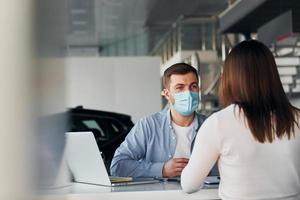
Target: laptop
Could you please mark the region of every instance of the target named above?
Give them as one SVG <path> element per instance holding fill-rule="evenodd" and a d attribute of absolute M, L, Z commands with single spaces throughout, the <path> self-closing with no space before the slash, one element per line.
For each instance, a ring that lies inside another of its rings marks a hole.
<path fill-rule="evenodd" d="M 99 150 L 94 136 L 92 132 L 66 132 L 66 157 L 68 166 L 70 170 L 73 175 L 75 182 L 105 186 L 120 186 L 133 185 L 144 184 L 157 183 L 160 181 L 153 178 L 142 178 L 120 177 L 109 177 L 104 163 L 101 154 Z"/>

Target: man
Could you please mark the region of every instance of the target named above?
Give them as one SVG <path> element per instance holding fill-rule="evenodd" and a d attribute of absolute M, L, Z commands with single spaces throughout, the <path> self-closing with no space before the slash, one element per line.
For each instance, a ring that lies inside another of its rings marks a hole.
<path fill-rule="evenodd" d="M 145 117 L 138 121 L 129 133 L 125 140 L 116 151 L 111 164 L 111 176 L 150 177 L 175 177 L 180 176 L 183 169 L 187 164 L 191 153 L 192 145 L 198 130 L 204 121 L 206 116 L 194 112 L 197 110 L 199 102 L 199 88 L 197 71 L 190 65 L 183 63 L 177 63 L 165 70 L 163 78 L 164 89 L 162 93 L 169 102 L 170 108 L 168 111 L 162 111 Z"/>

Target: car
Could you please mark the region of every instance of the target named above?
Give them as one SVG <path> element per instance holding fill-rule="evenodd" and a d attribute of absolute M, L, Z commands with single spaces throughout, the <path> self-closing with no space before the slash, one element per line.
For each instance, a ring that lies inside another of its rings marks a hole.
<path fill-rule="evenodd" d="M 112 112 L 96 110 L 83 108 L 83 106 L 78 106 L 75 108 L 70 108 L 68 112 L 69 112 L 69 119 L 70 131 L 74 132 L 85 131 L 90 131 L 94 134 L 99 150 L 101 153 L 107 169 L 109 170 L 110 164 L 116 150 L 124 140 L 127 135 L 131 129 L 134 125 L 131 119 L 130 115 Z"/>

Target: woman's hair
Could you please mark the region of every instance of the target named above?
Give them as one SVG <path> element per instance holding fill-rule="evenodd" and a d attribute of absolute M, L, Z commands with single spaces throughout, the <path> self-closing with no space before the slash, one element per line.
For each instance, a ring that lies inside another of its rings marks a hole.
<path fill-rule="evenodd" d="M 223 107 L 227 106 L 231 104 L 236 104 L 244 113 L 249 127 L 255 139 L 261 143 L 268 142 L 272 142 L 276 137 L 282 139 L 285 135 L 289 139 L 295 134 L 294 131 L 295 123 L 299 128 L 298 119 L 300 110 L 290 104 L 282 86 L 274 58 L 270 50 L 262 43 L 255 40 L 250 40 L 241 42 L 232 49 L 225 61 L 219 89 L 220 102 Z"/>

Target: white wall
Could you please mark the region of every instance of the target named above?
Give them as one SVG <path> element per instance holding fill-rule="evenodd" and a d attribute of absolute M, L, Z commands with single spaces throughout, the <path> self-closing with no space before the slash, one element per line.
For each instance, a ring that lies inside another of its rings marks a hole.
<path fill-rule="evenodd" d="M 67 59 L 66 78 L 66 103 L 68 107 L 74 107 L 78 105 L 82 105 L 87 108 L 103 110 L 123 113 L 131 115 L 134 122 L 135 122 L 140 118 L 154 112 L 160 111 L 161 107 L 161 98 L 160 93 L 161 89 L 160 70 L 160 59 L 157 57 L 120 57 L 92 58 L 74 57 Z"/>
<path fill-rule="evenodd" d="M 290 100 L 291 104 L 296 107 L 299 108 L 300 108 L 300 98 L 293 98 L 291 99 Z"/>
<path fill-rule="evenodd" d="M 54 57 L 52 58 L 49 57 L 45 58 L 39 58 L 37 63 L 38 67 L 38 72 L 37 86 L 38 86 L 37 90 L 39 99 L 38 98 L 39 107 L 39 111 L 41 116 L 45 116 L 58 113 L 66 111 L 65 110 L 65 70 L 64 68 L 65 64 L 65 58 L 60 58 Z"/>
<path fill-rule="evenodd" d="M 0 36 L 1 40 L 0 51 L 1 58 L 0 63 L 1 67 L 0 80 L 0 88 L 1 94 L 0 103 L 1 107 L 0 116 L 0 133 L 1 137 L 0 144 L 0 156 L 1 160 L 0 171 L 0 199 L 18 200 L 23 199 L 25 200 L 30 199 L 32 187 L 35 182 L 30 172 L 32 167 L 31 162 L 34 157 L 30 153 L 34 144 L 32 141 L 34 131 L 32 105 L 34 92 L 33 83 L 34 74 L 33 29 L 32 19 L 34 11 L 34 5 L 32 0 L 22 1 L 14 0 L 8 1 L 0 1 L 0 21 L 1 27 Z"/>

